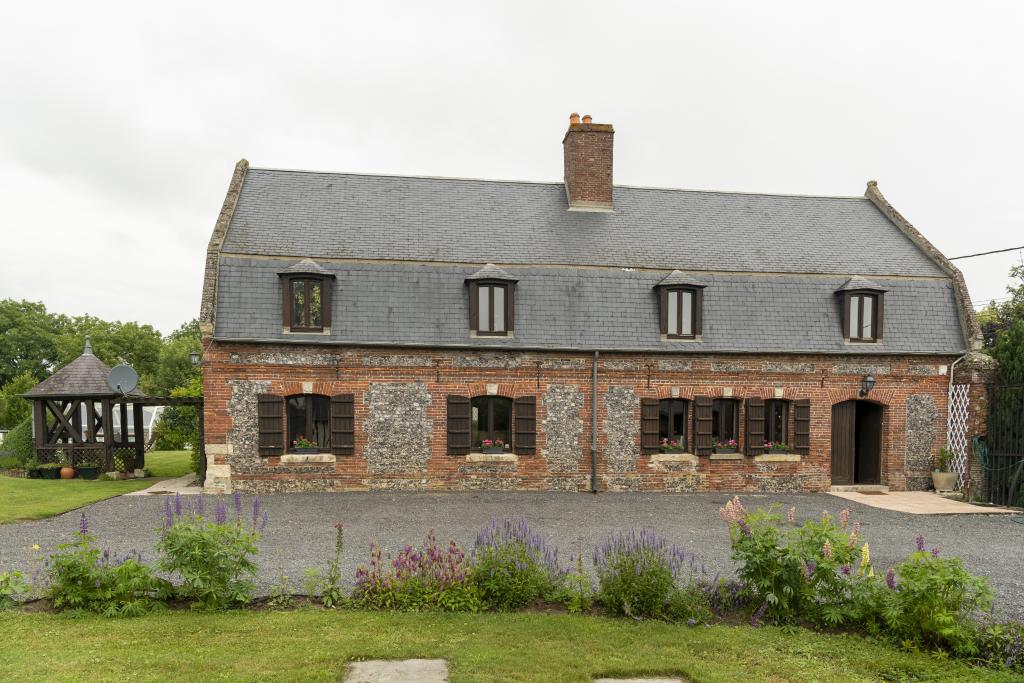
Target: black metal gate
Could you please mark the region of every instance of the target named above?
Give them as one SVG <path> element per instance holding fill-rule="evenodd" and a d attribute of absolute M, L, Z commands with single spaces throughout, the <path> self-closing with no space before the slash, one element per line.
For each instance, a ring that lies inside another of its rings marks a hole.
<path fill-rule="evenodd" d="M 987 437 L 976 442 L 976 449 L 984 471 L 986 497 L 990 503 L 998 505 L 1024 507 L 1024 380 L 992 385 L 989 400 L 989 415 Z"/>

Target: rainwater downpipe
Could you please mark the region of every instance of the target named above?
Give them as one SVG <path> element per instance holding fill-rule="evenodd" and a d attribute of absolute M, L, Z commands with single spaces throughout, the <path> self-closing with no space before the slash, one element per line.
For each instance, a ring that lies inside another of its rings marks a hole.
<path fill-rule="evenodd" d="M 598 491 L 597 476 L 597 455 L 598 449 L 597 445 L 598 433 L 598 373 L 599 351 L 594 351 L 592 370 L 592 393 L 591 402 L 592 414 L 591 437 L 591 492 L 596 494 Z"/>

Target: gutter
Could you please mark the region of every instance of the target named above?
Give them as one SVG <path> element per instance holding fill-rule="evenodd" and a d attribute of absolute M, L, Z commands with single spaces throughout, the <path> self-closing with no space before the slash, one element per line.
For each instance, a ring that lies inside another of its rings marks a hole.
<path fill-rule="evenodd" d="M 598 397 L 598 367 L 600 352 L 595 350 L 593 354 L 592 377 L 592 399 L 591 410 L 592 414 L 591 439 L 591 493 L 598 493 L 597 474 L 597 467 L 598 411 L 597 405 Z"/>

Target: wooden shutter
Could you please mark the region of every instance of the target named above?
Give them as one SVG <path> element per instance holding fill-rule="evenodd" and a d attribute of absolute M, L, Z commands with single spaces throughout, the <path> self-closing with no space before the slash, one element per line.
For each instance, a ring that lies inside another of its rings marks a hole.
<path fill-rule="evenodd" d="M 647 454 L 657 452 L 660 446 L 659 439 L 659 403 L 658 399 L 650 398 L 643 398 L 641 401 L 641 446 L 642 452 Z"/>
<path fill-rule="evenodd" d="M 693 330 L 695 336 L 702 336 L 703 309 L 703 289 L 698 287 L 694 289 L 693 300 L 694 311 Z"/>
<path fill-rule="evenodd" d="M 261 394 L 258 397 L 258 420 L 259 454 L 263 456 L 269 456 L 282 455 L 284 451 L 284 436 L 283 423 L 284 399 L 280 396 Z"/>
<path fill-rule="evenodd" d="M 354 455 L 354 394 L 339 394 L 331 397 L 330 410 L 331 434 L 331 452 L 336 455 Z"/>
<path fill-rule="evenodd" d="M 880 292 L 875 296 L 874 308 L 875 339 L 880 341 L 883 337 L 884 306 L 883 302 L 884 294 Z"/>
<path fill-rule="evenodd" d="M 509 283 L 505 284 L 505 300 L 506 330 L 510 332 L 514 331 L 514 321 L 515 317 L 514 310 L 514 297 L 515 283 Z"/>
<path fill-rule="evenodd" d="M 745 401 L 746 423 L 746 430 L 745 439 L 747 456 L 753 456 L 764 454 L 765 430 L 765 404 L 763 398 L 750 398 Z"/>
<path fill-rule="evenodd" d="M 841 300 L 841 314 L 842 336 L 845 339 L 849 340 L 850 336 L 849 332 L 850 326 L 851 293 L 847 291 L 842 293 Z"/>
<path fill-rule="evenodd" d="M 450 395 L 447 398 L 447 441 L 449 454 L 456 455 L 464 455 L 469 453 L 471 449 L 471 406 L 469 397 Z"/>
<path fill-rule="evenodd" d="M 712 423 L 713 413 L 713 403 L 711 397 L 699 396 L 694 398 L 694 454 L 699 455 L 710 455 L 713 450 Z"/>
<path fill-rule="evenodd" d="M 665 287 L 658 287 L 659 299 L 660 332 L 663 335 L 668 334 L 667 320 L 668 322 L 668 289 Z"/>
<path fill-rule="evenodd" d="M 536 443 L 536 396 L 525 396 L 514 400 L 514 421 L 513 450 L 518 455 L 531 455 L 535 453 Z"/>
<path fill-rule="evenodd" d="M 281 277 L 280 280 L 282 287 L 282 311 L 283 327 L 290 329 L 292 325 L 291 285 L 291 278 L 287 277 Z"/>
<path fill-rule="evenodd" d="M 323 328 L 330 328 L 332 323 L 332 305 L 334 282 L 334 278 L 328 277 L 324 277 L 321 282 L 321 320 Z"/>
<path fill-rule="evenodd" d="M 474 331 L 479 331 L 479 319 L 478 321 L 479 307 L 478 303 L 479 289 L 477 283 L 469 282 L 469 328 Z"/>
<path fill-rule="evenodd" d="M 802 455 L 808 455 L 810 448 L 810 399 L 801 399 L 794 401 L 795 423 L 794 441 L 793 444 L 796 452 Z"/>

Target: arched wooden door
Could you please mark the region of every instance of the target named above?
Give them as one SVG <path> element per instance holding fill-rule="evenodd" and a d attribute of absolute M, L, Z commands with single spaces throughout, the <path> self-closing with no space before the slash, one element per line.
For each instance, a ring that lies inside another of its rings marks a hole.
<path fill-rule="evenodd" d="M 837 485 L 867 484 L 881 484 L 882 424 L 883 407 L 868 401 L 851 400 L 833 405 L 832 414 L 832 484 Z"/>

